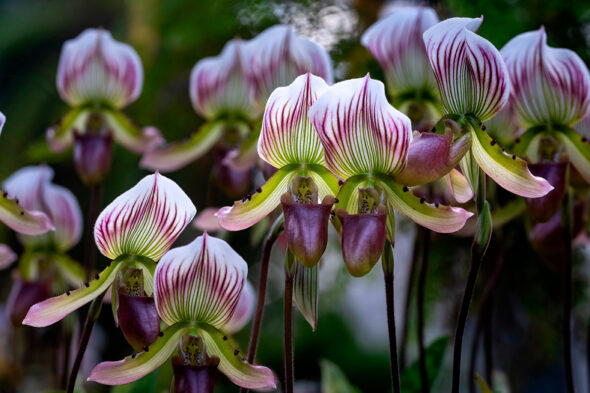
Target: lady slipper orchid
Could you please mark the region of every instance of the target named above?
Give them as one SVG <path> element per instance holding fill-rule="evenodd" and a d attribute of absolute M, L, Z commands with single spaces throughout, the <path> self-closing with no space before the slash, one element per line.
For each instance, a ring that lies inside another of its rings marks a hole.
<path fill-rule="evenodd" d="M 0 270 L 6 269 L 8 267 L 14 262 L 16 261 L 17 257 L 16 253 L 8 246 L 4 244 L 0 244 Z"/>
<path fill-rule="evenodd" d="M 100 123 L 104 124 L 115 141 L 134 152 L 142 152 L 151 146 L 156 137 L 150 133 L 142 133 L 120 110 L 137 99 L 141 91 L 143 83 L 143 70 L 140 58 L 131 46 L 114 40 L 108 31 L 101 29 L 87 29 L 74 39 L 67 41 L 62 48 L 57 75 L 57 87 L 61 97 L 72 108 L 57 126 L 48 129 L 47 138 L 49 146 L 53 151 L 60 152 L 65 150 L 74 143 L 74 131 L 81 133 L 91 132 L 92 125 L 87 124 L 98 115 Z"/>
<path fill-rule="evenodd" d="M 82 214 L 78 203 L 73 193 L 63 187 L 51 183 L 54 173 L 50 167 L 43 165 L 20 168 L 4 182 L 4 189 L 8 194 L 17 198 L 24 209 L 44 212 L 54 225 L 54 230 L 45 234 L 35 236 L 21 235 L 20 239 L 28 248 L 36 248 L 43 247 L 49 250 L 64 253 L 73 247 L 80 239 L 82 232 Z"/>
<path fill-rule="evenodd" d="M 95 275 L 95 279 L 76 290 L 68 291 L 62 295 L 48 299 L 31 307 L 23 324 L 39 327 L 51 325 L 106 291 L 120 273 L 129 268 L 142 269 L 146 295 L 151 295 L 153 291 L 153 281 L 152 274 L 155 264 L 168 250 L 195 215 L 196 209 L 188 197 L 175 182 L 157 173 L 145 177 L 135 186 L 118 197 L 101 212 L 95 224 L 94 235 L 96 243 L 101 253 L 112 261 L 101 273 Z M 116 294 L 113 299 L 113 306 L 116 310 Z"/>
<path fill-rule="evenodd" d="M 422 36 L 425 31 L 439 21 L 435 11 L 428 7 L 403 7 L 396 10 L 371 26 L 361 37 L 361 44 L 367 48 L 379 63 L 385 74 L 386 84 L 388 92 L 395 102 L 416 124 L 426 118 L 431 121 L 439 117 L 437 101 L 438 91 L 435 78 L 427 56 Z"/>
<path fill-rule="evenodd" d="M 517 147 L 519 152 L 526 155 L 532 162 L 555 161 L 554 152 L 563 146 L 572 164 L 588 183 L 590 180 L 590 148 L 587 137 L 577 132 L 572 127 L 590 113 L 590 73 L 581 58 L 571 50 L 560 48 L 552 48 L 547 45 L 546 31 L 542 28 L 536 31 L 520 34 L 507 43 L 501 51 L 512 81 L 512 99 L 517 122 L 526 131 L 520 138 L 521 142 Z"/>
<path fill-rule="evenodd" d="M 234 231 L 248 228 L 272 212 L 280 204 L 282 195 L 288 192 L 293 180 L 308 177 L 317 189 L 315 200 L 309 200 L 316 205 L 319 199 L 335 194 L 338 189 L 337 180 L 325 166 L 323 149 L 316 131 L 308 118 L 309 109 L 317 99 L 328 87 L 322 78 L 308 73 L 299 77 L 289 86 L 276 89 L 269 99 L 265 111 L 261 133 L 258 145 L 258 152 L 260 157 L 278 170 L 265 184 L 258 188 L 256 193 L 234 203 L 233 207 L 222 207 L 217 214 L 220 225 L 225 229 Z M 295 192 L 301 196 L 311 190 L 296 187 Z"/>
<path fill-rule="evenodd" d="M 276 381 L 272 371 L 265 367 L 252 365 L 242 360 L 240 352 L 232 341 L 220 331 L 230 321 L 237 307 L 245 284 L 248 267 L 246 263 L 225 241 L 204 234 L 187 245 L 170 250 L 161 260 L 156 269 L 154 279 L 154 291 L 157 310 L 161 318 L 168 326 L 151 346 L 143 348 L 143 351 L 119 361 L 101 363 L 92 370 L 88 380 L 110 385 L 119 385 L 134 381 L 146 375 L 166 362 L 177 351 L 186 366 L 210 366 L 209 357 L 218 359 L 218 369 L 222 372 L 234 383 L 247 389 L 270 390 L 276 388 Z"/>
<path fill-rule="evenodd" d="M 470 134 L 472 142 L 470 153 L 465 155 L 461 163 L 463 173 L 467 178 L 473 191 L 477 189 L 478 174 L 478 166 L 498 184 L 512 193 L 531 198 L 539 197 L 548 193 L 553 187 L 544 179 L 533 176 L 528 169 L 526 163 L 514 155 L 507 154 L 486 132 L 482 122 L 489 119 L 502 109 L 509 97 L 511 84 L 509 74 L 498 50 L 489 42 L 475 33 L 483 21 L 482 18 L 451 18 L 437 24 L 426 31 L 423 36 L 428 56 L 439 87 L 443 108 L 447 118 L 457 120 L 463 127 L 465 134 Z"/>

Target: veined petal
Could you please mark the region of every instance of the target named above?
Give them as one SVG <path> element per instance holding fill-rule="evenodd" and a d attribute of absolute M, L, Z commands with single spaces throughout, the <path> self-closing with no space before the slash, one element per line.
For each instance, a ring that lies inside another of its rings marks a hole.
<path fill-rule="evenodd" d="M 513 88 L 512 93 L 513 106 L 520 126 L 525 129 L 540 125 L 554 124 L 571 126 L 590 113 L 590 74 L 587 67 L 579 56 L 571 50 L 559 48 L 552 48 L 547 45 L 547 38 L 544 28 L 538 30 L 520 34 L 507 43 L 501 51 L 512 81 Z"/>
<path fill-rule="evenodd" d="M 561 132 L 556 133 L 559 139 L 565 147 L 570 161 L 582 176 L 586 182 L 590 183 L 590 145 L 587 138 L 570 129 L 566 129 Z"/>
<path fill-rule="evenodd" d="M 404 168 L 410 142 L 412 138 L 410 119 L 387 103 L 382 82 L 371 79 L 368 74 L 365 78 L 353 79 L 337 83 L 327 89 L 310 109 L 309 116 L 318 133 L 324 149 L 326 165 L 338 177 L 346 179 L 357 174 L 372 173 L 397 174 Z"/>
<path fill-rule="evenodd" d="M 296 170 L 298 166 L 289 165 L 279 170 L 260 188 L 260 192 L 254 194 L 239 201 L 235 201 L 233 206 L 223 207 L 217 212 L 220 226 L 224 229 L 231 231 L 237 231 L 245 229 L 253 225 L 269 214 L 279 205 L 280 201 L 281 195 L 286 192 L 291 181 L 297 174 Z"/>
<path fill-rule="evenodd" d="M 140 58 L 131 46 L 114 40 L 108 31 L 100 29 L 87 29 L 74 39 L 66 41 L 61 52 L 57 75 L 57 87 L 63 100 L 72 106 L 78 106 L 88 103 L 103 102 L 116 108 L 121 108 L 136 100 L 141 91 L 143 82 L 143 70 Z"/>
<path fill-rule="evenodd" d="M 160 337 L 150 346 L 148 351 L 144 351 L 134 355 L 127 356 L 124 360 L 103 362 L 94 367 L 87 380 L 100 383 L 106 385 L 121 385 L 135 381 L 143 377 L 159 367 L 168 360 L 177 348 L 177 346 L 182 337 L 189 332 L 189 326 L 185 324 L 176 324 L 163 331 L 163 337 Z"/>
<path fill-rule="evenodd" d="M 181 168 L 200 157 L 210 150 L 219 140 L 223 135 L 226 126 L 224 122 L 220 121 L 211 121 L 206 123 L 195 133 L 186 140 L 181 142 L 177 142 L 148 151 L 143 155 L 140 166 L 147 169 L 158 170 L 165 172 L 175 171 Z"/>
<path fill-rule="evenodd" d="M 231 334 L 239 331 L 249 322 L 253 314 L 256 297 L 255 291 L 251 283 L 247 279 L 246 281 L 238 301 L 235 311 L 231 318 L 221 327 L 222 331 Z"/>
<path fill-rule="evenodd" d="M 293 287 L 293 299 L 296 306 L 315 332 L 317 326 L 318 306 L 318 299 L 319 295 L 318 286 L 318 282 L 319 264 L 316 264 L 312 267 L 304 267 L 301 263 L 296 262 Z"/>
<path fill-rule="evenodd" d="M 199 324 L 197 328 L 198 334 L 202 337 L 207 353 L 211 356 L 215 356 L 219 357 L 220 361 L 218 368 L 223 373 L 235 384 L 244 388 L 265 391 L 276 389 L 276 378 L 270 369 L 262 366 L 252 365 L 242 360 L 240 354 L 228 341 L 224 340 L 224 335 L 219 331 L 211 326 L 204 324 Z"/>
<path fill-rule="evenodd" d="M 297 77 L 289 86 L 276 88 L 271 95 L 266 105 L 260 137 L 258 143 L 258 153 L 260 157 L 274 167 L 279 168 L 289 164 L 324 164 L 323 151 L 322 146 L 316 131 L 308 117 L 309 108 L 315 103 L 317 99 L 328 87 L 324 80 L 309 73 Z"/>
<path fill-rule="evenodd" d="M 507 190 L 513 193 L 524 197 L 533 198 L 544 196 L 554 188 L 545 179 L 532 175 L 529 170 L 525 161 L 513 155 L 506 154 L 502 148 L 495 143 L 488 134 L 478 128 L 471 130 L 472 138 L 472 153 L 480 168 L 498 184 Z"/>
<path fill-rule="evenodd" d="M 2 193 L 0 196 L 0 221 L 18 233 L 29 235 L 41 235 L 55 228 L 54 226 L 49 218 L 45 213 L 38 211 L 25 211 L 14 198 L 8 198 L 7 194 Z"/>
<path fill-rule="evenodd" d="M 452 133 L 450 130 L 444 135 L 429 133 L 421 133 L 413 139 L 410 145 L 408 153 L 408 159 L 405 168 L 394 177 L 397 183 L 413 186 L 421 184 L 429 183 L 442 177 L 452 169 L 457 166 L 460 160 L 471 147 L 471 136 L 468 134 L 464 135 L 454 142 Z"/>
<path fill-rule="evenodd" d="M 473 193 L 465 176 L 455 169 L 452 169 L 444 178 L 449 191 L 453 197 L 455 201 L 461 204 L 466 203 L 473 198 Z"/>
<path fill-rule="evenodd" d="M 79 289 L 69 291 L 59 296 L 53 297 L 36 304 L 31 307 L 22 323 L 26 325 L 37 327 L 43 327 L 48 326 L 62 319 L 69 314 L 92 300 L 107 290 L 114 280 L 117 274 L 125 264 L 124 261 L 113 261 L 113 262 L 99 274 L 99 278 L 87 283 Z"/>
<path fill-rule="evenodd" d="M 331 61 L 326 50 L 318 44 L 305 38 L 297 36 L 290 25 L 277 25 L 269 28 L 248 42 L 247 52 L 250 57 L 249 62 L 249 68 L 250 76 L 257 86 L 257 101 L 264 103 L 275 88 L 289 85 L 299 75 L 309 72 L 322 78 L 330 85 L 333 81 Z"/>
<path fill-rule="evenodd" d="M 502 145 L 506 145 L 513 144 L 524 131 L 519 126 L 515 118 L 513 105 L 510 100 L 508 104 L 503 107 L 503 109 L 486 122 L 486 129 L 488 133 Z"/>
<path fill-rule="evenodd" d="M 475 33 L 483 21 L 482 18 L 451 18 L 437 24 L 426 31 L 423 36 L 428 56 L 438 84 L 445 113 L 461 115 L 470 114 L 482 121 L 489 119 L 505 105 L 510 93 L 510 79 L 506 67 L 498 50 L 488 41 Z"/>
<path fill-rule="evenodd" d="M 419 224 L 436 232 L 443 233 L 449 233 L 456 232 L 464 226 L 467 219 L 474 214 L 461 208 L 449 206 L 428 203 L 403 190 L 402 186 L 396 183 L 390 177 L 379 175 L 378 180 L 386 194 L 389 201 L 397 211 Z"/>
<path fill-rule="evenodd" d="M 157 128 L 153 127 L 147 127 L 142 129 L 131 121 L 125 114 L 118 110 L 105 109 L 101 112 L 113 136 L 115 141 L 127 149 L 135 153 L 140 154 L 149 151 L 162 143 L 163 139 Z"/>
<path fill-rule="evenodd" d="M 315 165 L 306 165 L 307 175 L 313 179 L 318 189 L 319 200 L 323 200 L 324 197 L 330 195 L 334 196 L 338 194 L 340 188 L 338 180 L 327 168 L 321 165 Z"/>
<path fill-rule="evenodd" d="M 176 183 L 162 175 L 156 173 L 145 177 L 135 186 L 118 197 L 102 211 L 97 220 L 94 229 L 94 236 L 97 245 L 102 254 L 111 259 L 128 254 L 142 256 L 157 261 L 165 254 L 196 213 L 196 208 L 185 193 Z"/>
<path fill-rule="evenodd" d="M 220 328 L 230 320 L 235 310 L 246 279 L 248 268 L 247 263 L 225 241 L 210 236 L 205 233 L 186 246 L 175 248 L 166 253 L 158 264 L 155 274 L 155 298 L 157 310 L 163 321 L 170 325 L 179 322 L 199 321 Z"/>
<path fill-rule="evenodd" d="M 16 253 L 8 246 L 4 244 L 0 244 L 0 270 L 6 269 L 8 267 L 15 261 L 16 261 L 17 257 Z"/>
<path fill-rule="evenodd" d="M 58 124 L 47 129 L 46 134 L 46 140 L 50 150 L 55 153 L 59 153 L 68 149 L 74 143 L 74 130 L 81 130 L 85 129 L 88 118 L 91 114 L 91 110 L 83 107 L 75 107 L 68 112 L 60 121 Z"/>
<path fill-rule="evenodd" d="M 431 91 L 436 92 L 437 86 L 426 52 L 422 35 L 427 29 L 436 24 L 439 20 L 434 9 L 427 7 L 403 7 L 396 10 L 389 15 L 379 20 L 368 29 L 361 38 L 361 44 L 366 47 L 377 60 L 384 71 L 388 90 L 395 97 L 408 92 Z"/>
<path fill-rule="evenodd" d="M 189 92 L 193 106 L 197 113 L 210 120 L 224 114 L 230 114 L 252 120 L 256 119 L 261 114 L 261 108 L 255 98 L 256 88 L 254 81 L 248 77 L 248 63 L 249 57 L 246 51 L 248 47 L 241 39 L 233 39 L 226 44 L 220 55 L 200 60 L 194 67 L 191 74 Z"/>

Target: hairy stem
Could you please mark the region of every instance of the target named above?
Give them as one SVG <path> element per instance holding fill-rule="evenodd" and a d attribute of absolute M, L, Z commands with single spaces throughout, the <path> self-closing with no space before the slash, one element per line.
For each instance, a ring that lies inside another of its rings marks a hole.
<path fill-rule="evenodd" d="M 430 232 L 427 228 L 419 227 L 422 243 L 422 258 L 419 275 L 417 299 L 417 316 L 418 318 L 417 329 L 419 356 L 419 367 L 421 382 L 421 391 L 424 393 L 428 393 L 430 390 L 430 386 L 426 363 L 426 359 L 424 337 L 424 298 L 426 286 L 426 281 L 428 268 L 430 241 Z"/>
<path fill-rule="evenodd" d="M 70 374 L 66 388 L 66 393 L 73 393 L 79 369 L 82 361 L 94 326 L 100 314 L 102 306 L 102 301 L 106 292 L 106 291 L 93 300 L 89 308 L 82 332 L 78 349 Z"/>
<path fill-rule="evenodd" d="M 386 298 L 387 318 L 389 338 L 390 364 L 390 368 L 393 387 L 393 393 L 401 393 L 401 392 L 397 347 L 395 323 L 394 302 L 394 259 L 392 245 L 387 241 L 382 256 L 382 265 L 384 274 Z"/>

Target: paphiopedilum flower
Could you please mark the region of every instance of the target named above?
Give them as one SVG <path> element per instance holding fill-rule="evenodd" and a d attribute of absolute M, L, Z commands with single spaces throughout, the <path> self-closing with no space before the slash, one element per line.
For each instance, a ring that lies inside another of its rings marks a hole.
<path fill-rule="evenodd" d="M 186 246 L 175 248 L 166 253 L 156 269 L 154 278 L 156 307 L 161 318 L 169 327 L 164 330 L 153 344 L 139 353 L 116 362 L 104 362 L 96 366 L 89 375 L 89 380 L 110 385 L 124 384 L 137 380 L 160 366 L 170 358 L 178 348 L 180 354 L 185 356 L 185 362 L 198 367 L 200 359 L 212 356 L 219 358 L 218 368 L 235 384 L 249 389 L 270 390 L 276 388 L 276 381 L 272 371 L 265 367 L 252 365 L 242 360 L 240 353 L 231 340 L 220 331 L 231 319 L 238 305 L 241 293 L 245 284 L 248 268 L 246 262 L 224 241 L 205 234 Z M 183 343 L 193 338 L 202 340 L 202 346 L 192 346 L 192 350 Z"/>
<path fill-rule="evenodd" d="M 6 269 L 8 267 L 15 261 L 16 261 L 17 257 L 16 253 L 7 245 L 5 244 L 0 244 L 0 270 Z"/>
<path fill-rule="evenodd" d="M 527 131 L 521 137 L 521 143 L 516 147 L 532 161 L 553 160 L 553 148 L 547 149 L 547 145 L 554 145 L 558 150 L 560 145 L 564 147 L 570 161 L 587 182 L 590 182 L 590 146 L 587 142 L 587 137 L 576 132 L 572 127 L 579 121 L 590 113 L 590 74 L 587 67 L 578 55 L 571 50 L 560 48 L 552 48 L 548 46 L 545 30 L 542 28 L 536 31 L 520 34 L 507 43 L 501 52 L 508 69 L 513 84 L 512 101 L 517 120 L 520 126 Z"/>
<path fill-rule="evenodd" d="M 66 41 L 62 49 L 57 74 L 57 87 L 60 95 L 72 108 L 57 126 L 48 129 L 47 134 L 48 143 L 51 149 L 58 152 L 67 149 L 74 141 L 74 130 L 84 133 L 88 127 L 87 123 L 92 114 L 100 114 L 101 120 L 118 143 L 135 152 L 142 152 L 151 145 L 155 138 L 150 132 L 145 134 L 127 118 L 120 110 L 138 98 L 143 84 L 143 70 L 140 58 L 131 46 L 114 40 L 108 31 L 101 29 L 87 29 L 74 39 Z"/>
<path fill-rule="evenodd" d="M 470 154 L 465 155 L 461 165 L 472 189 L 476 190 L 478 166 L 497 183 L 504 188 L 518 195 L 526 197 L 539 197 L 548 193 L 552 188 L 548 182 L 531 174 L 525 162 L 514 155 L 507 154 L 484 130 L 482 122 L 489 119 L 502 109 L 509 97 L 511 84 L 509 74 L 498 50 L 488 41 L 475 33 L 483 21 L 483 18 L 451 18 L 437 24 L 426 31 L 423 36 L 428 56 L 436 77 L 446 117 L 457 120 L 471 136 L 472 144 Z"/>
<path fill-rule="evenodd" d="M 380 64 L 385 74 L 387 88 L 390 95 L 396 99 L 400 105 L 407 100 L 433 100 L 438 94 L 436 81 L 427 56 L 422 35 L 425 31 L 439 21 L 435 11 L 428 7 L 405 7 L 396 10 L 371 26 L 363 35 L 361 39 L 362 45 L 366 47 Z"/>
<path fill-rule="evenodd" d="M 151 295 L 153 291 L 153 271 L 156 263 L 168 250 L 196 213 L 196 209 L 188 197 L 175 182 L 157 173 L 145 177 L 135 186 L 118 197 L 101 212 L 95 224 L 94 235 L 96 243 L 101 253 L 112 261 L 101 273 L 95 275 L 95 279 L 76 290 L 68 291 L 64 294 L 44 301 L 31 307 L 23 324 L 39 327 L 51 325 L 103 293 L 113 282 L 119 273 L 130 267 L 142 269 L 146 295 Z"/>
<path fill-rule="evenodd" d="M 329 85 L 321 78 L 308 73 L 299 77 L 289 86 L 277 88 L 268 100 L 263 120 L 261 133 L 258 143 L 258 155 L 267 163 L 279 170 L 252 195 L 235 202 L 233 206 L 221 208 L 217 214 L 221 226 L 225 229 L 235 231 L 250 227 L 272 212 L 280 204 L 281 196 L 287 192 L 292 181 L 297 177 L 307 177 L 313 180 L 317 188 L 319 199 L 336 194 L 338 187 L 337 180 L 325 166 L 323 149 L 316 131 L 308 118 L 308 112 L 310 107 Z"/>
<path fill-rule="evenodd" d="M 42 235 L 32 236 L 22 235 L 21 239 L 26 246 L 38 248 L 43 247 L 51 251 L 65 252 L 77 244 L 81 236 L 83 227 L 81 210 L 75 196 L 68 189 L 51 183 L 54 174 L 52 169 L 45 165 L 20 168 L 5 181 L 3 186 L 8 195 L 16 197 L 24 209 L 44 212 L 52 222 L 55 230 Z"/>

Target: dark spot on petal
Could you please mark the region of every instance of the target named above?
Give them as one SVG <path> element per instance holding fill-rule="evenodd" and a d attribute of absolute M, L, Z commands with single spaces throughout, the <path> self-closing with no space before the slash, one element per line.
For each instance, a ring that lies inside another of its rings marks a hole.
<path fill-rule="evenodd" d="M 491 146 L 494 146 L 496 144 L 496 140 L 494 139 L 492 139 L 492 141 L 490 143 Z"/>
<path fill-rule="evenodd" d="M 95 274 L 95 276 L 94 276 L 97 281 L 99 278 L 99 274 L 97 274 L 99 273 Z"/>
<path fill-rule="evenodd" d="M 159 337 L 163 337 L 164 333 L 160 331 L 158 334 Z"/>
<path fill-rule="evenodd" d="M 229 338 L 227 336 L 223 336 L 223 340 L 225 341 Z"/>
<path fill-rule="evenodd" d="M 87 287 L 89 287 L 89 282 L 85 281 L 87 282 L 84 282 L 84 285 Z"/>
<path fill-rule="evenodd" d="M 434 204 L 437 209 L 439 207 L 439 203 L 436 203 Z"/>
<path fill-rule="evenodd" d="M 432 133 L 435 133 L 436 131 L 435 127 L 434 126 L 431 130 Z"/>
<path fill-rule="evenodd" d="M 587 138 L 586 137 L 582 137 L 581 141 L 582 139 L 582 142 L 587 142 Z"/>
<path fill-rule="evenodd" d="M 70 296 L 71 292 L 68 290 L 67 292 L 66 290 L 66 295 L 69 296 Z"/>
<path fill-rule="evenodd" d="M 339 199 L 337 198 L 335 198 L 334 201 L 334 203 L 337 203 L 335 204 L 339 203 Z"/>
<path fill-rule="evenodd" d="M 133 359 L 137 356 L 136 355 L 134 352 L 131 356 L 132 360 Z"/>
<path fill-rule="evenodd" d="M 21 211 L 20 214 L 22 216 L 24 216 L 25 212 L 23 211 Z"/>
<path fill-rule="evenodd" d="M 338 185 L 341 186 L 345 183 L 341 180 L 338 180 Z"/>
<path fill-rule="evenodd" d="M 404 192 L 408 192 L 409 190 L 410 189 L 406 186 L 404 186 L 403 189 Z"/>
<path fill-rule="evenodd" d="M 481 128 L 483 131 L 486 131 L 486 126 L 484 125 L 482 125 Z"/>
<path fill-rule="evenodd" d="M 516 155 L 513 154 L 512 157 L 513 161 L 514 160 L 516 159 Z"/>
<path fill-rule="evenodd" d="M 262 192 L 262 188 L 260 187 L 259 186 L 256 190 L 257 193 L 261 193 Z"/>
<path fill-rule="evenodd" d="M 516 138 L 515 143 L 519 143 L 520 142 L 520 138 Z"/>
<path fill-rule="evenodd" d="M 149 352 L 149 347 L 148 346 L 144 346 L 142 349 L 145 351 L 143 352 Z"/>
<path fill-rule="evenodd" d="M 238 355 L 240 351 L 237 349 L 235 350 L 234 351 L 234 355 L 237 356 Z"/>
<path fill-rule="evenodd" d="M 421 197 L 423 198 L 420 198 L 420 202 L 422 205 L 425 201 L 425 198 Z"/>

